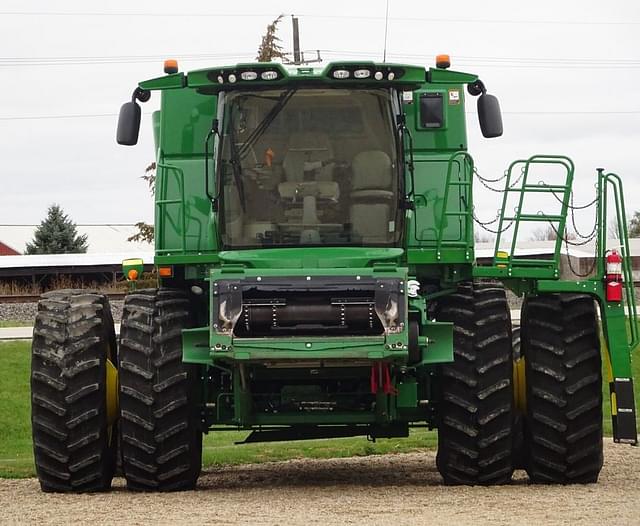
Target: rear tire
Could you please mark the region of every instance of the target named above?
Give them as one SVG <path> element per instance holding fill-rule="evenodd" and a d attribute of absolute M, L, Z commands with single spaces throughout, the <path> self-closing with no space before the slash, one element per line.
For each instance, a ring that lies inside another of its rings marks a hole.
<path fill-rule="evenodd" d="M 523 307 L 522 351 L 525 357 L 527 404 L 525 435 L 526 469 L 532 482 L 567 484 L 596 482 L 603 463 L 602 418 L 602 382 L 600 345 L 594 300 L 591 296 L 578 294 L 546 294 L 527 298 Z"/>
<path fill-rule="evenodd" d="M 82 290 L 59 290 L 44 294 L 39 302 L 33 335 L 31 373 L 31 388 L 32 430 L 35 466 L 42 490 L 46 492 L 84 492 L 103 491 L 110 488 L 115 468 L 117 440 L 114 426 L 108 425 L 106 363 L 108 357 L 115 365 L 116 343 L 113 321 L 108 300 L 104 295 Z"/>
<path fill-rule="evenodd" d="M 193 489 L 201 470 L 202 448 L 202 434 L 200 428 L 197 393 L 199 384 L 198 369 L 183 363 L 181 330 L 189 326 L 190 316 L 189 300 L 184 292 L 170 289 L 151 289 L 132 292 L 126 297 L 123 312 L 120 345 L 120 423 L 123 472 L 129 489 L 144 491 L 175 491 Z"/>
<path fill-rule="evenodd" d="M 476 282 L 460 284 L 457 292 L 441 299 L 437 311 L 437 320 L 454 322 L 454 363 L 442 365 L 440 382 L 437 467 L 447 485 L 486 485 L 503 484 L 510 481 L 512 474 L 513 434 L 514 411 L 513 402 L 511 328 L 510 314 L 503 286 L 495 282 Z"/>

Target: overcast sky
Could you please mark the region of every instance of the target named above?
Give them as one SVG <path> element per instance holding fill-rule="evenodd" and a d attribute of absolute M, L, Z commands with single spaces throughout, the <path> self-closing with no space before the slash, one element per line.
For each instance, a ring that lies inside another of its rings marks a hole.
<path fill-rule="evenodd" d="M 287 1 L 183 2 L 113 0 L 109 2 L 3 0 L 0 6 L 0 145 L 3 187 L 0 196 L 0 224 L 39 223 L 50 203 L 57 202 L 78 223 L 130 223 L 143 219 L 152 221 L 153 208 L 146 185 L 139 177 L 153 158 L 150 112 L 158 106 L 157 94 L 145 105 L 140 143 L 134 148 L 115 145 L 116 114 L 139 80 L 161 76 L 163 58 L 178 58 L 181 71 L 252 60 L 266 25 L 280 13 L 299 15 L 302 50 L 320 49 L 325 62 L 341 58 L 382 59 L 386 0 L 301 2 Z M 537 1 L 533 2 L 479 1 L 438 2 L 389 0 L 387 60 L 432 65 L 437 52 L 451 54 L 452 69 L 478 73 L 492 93 L 499 97 L 504 115 L 504 137 L 487 141 L 481 137 L 474 115 L 470 115 L 469 146 L 480 172 L 491 178 L 501 174 L 511 160 L 537 153 L 566 154 L 577 164 L 576 204 L 592 199 L 596 166 L 620 173 L 626 184 L 627 206 L 639 210 L 640 90 L 640 3 L 636 1 Z M 477 214 L 486 220 L 496 214 L 497 195 L 477 191 Z M 291 23 L 286 18 L 279 32 L 285 48 L 291 48 Z M 591 217 L 580 217 L 580 225 L 592 224 Z"/>

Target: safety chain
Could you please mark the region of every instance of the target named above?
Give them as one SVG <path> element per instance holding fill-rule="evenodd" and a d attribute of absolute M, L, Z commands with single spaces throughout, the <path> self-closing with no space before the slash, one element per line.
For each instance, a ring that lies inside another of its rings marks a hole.
<path fill-rule="evenodd" d="M 483 177 L 478 172 L 476 167 L 474 165 L 473 172 L 474 174 L 483 186 L 489 190 L 496 193 L 503 193 L 506 189 L 498 189 L 491 186 L 486 183 L 497 183 L 505 179 L 508 175 L 508 171 L 505 171 L 503 175 L 499 178 L 495 179 L 491 179 Z M 508 190 L 514 189 L 524 175 L 525 168 L 523 167 L 519 176 L 509 187 Z"/>
<path fill-rule="evenodd" d="M 500 178 L 493 179 L 482 177 L 479 173 L 476 166 L 474 166 L 473 169 L 473 173 L 482 181 L 489 183 L 496 183 L 500 182 L 505 179 L 508 175 L 508 170 L 505 170 L 502 176 L 498 177 Z"/>
<path fill-rule="evenodd" d="M 593 263 L 586 273 L 581 273 L 576 270 L 573 266 L 571 262 L 571 258 L 569 254 L 569 245 L 576 246 L 581 246 L 585 245 L 594 239 L 596 234 L 594 229 L 593 235 L 589 238 L 581 242 L 575 242 L 569 241 L 567 233 L 565 228 L 565 235 L 561 236 L 558 231 L 553 225 L 552 222 L 548 222 L 550 226 L 557 236 L 564 241 L 566 250 L 566 256 L 568 265 L 570 270 L 572 274 L 578 277 L 586 277 L 590 276 L 593 272 L 596 266 L 597 258 L 597 248 L 594 254 Z"/>
<path fill-rule="evenodd" d="M 584 274 L 580 273 L 574 269 L 571 262 L 571 258 L 569 254 L 569 250 L 568 241 L 565 236 L 564 240 L 565 242 L 567 262 L 570 270 L 575 276 L 580 277 L 587 277 L 591 275 L 594 271 L 596 266 L 597 260 L 597 251 L 594 255 L 593 262 L 590 268 Z"/>
<path fill-rule="evenodd" d="M 578 206 L 574 205 L 574 197 L 573 190 L 570 194 L 570 204 L 566 206 L 568 206 L 571 212 L 572 225 L 577 236 L 583 239 L 592 239 L 597 229 L 597 221 L 594 220 L 594 225 L 593 229 L 589 234 L 585 235 L 581 234 L 576 225 L 574 210 L 583 210 L 587 209 L 596 204 L 598 200 L 597 196 L 590 202 L 584 205 Z M 555 199 L 562 204 L 564 204 L 562 200 L 558 196 L 555 192 L 551 191 L 551 192 Z"/>
<path fill-rule="evenodd" d="M 583 246 L 589 243 L 596 237 L 597 229 L 597 222 L 595 222 L 593 229 L 589 234 L 585 235 L 580 232 L 576 225 L 575 214 L 575 210 L 585 210 L 596 204 L 598 200 L 597 196 L 590 202 L 584 205 L 575 206 L 573 191 L 571 191 L 569 208 L 571 212 L 571 220 L 573 228 L 576 234 L 583 241 L 570 241 L 565 227 L 565 235 L 561 235 L 551 221 L 549 224 L 556 236 L 560 238 L 565 244 L 568 267 L 572 274 L 578 277 L 587 277 L 591 275 L 596 267 L 597 253 L 594 254 L 593 263 L 586 273 L 580 273 L 573 267 L 569 253 L 569 245 L 574 246 Z M 496 193 L 500 193 L 515 188 L 524 175 L 525 169 L 523 167 L 519 176 L 507 189 L 496 189 L 487 183 L 498 183 L 503 180 L 509 175 L 507 170 L 501 177 L 494 179 L 482 177 L 475 166 L 473 172 L 482 185 L 489 190 Z M 515 221 L 511 220 L 509 224 L 502 229 L 494 230 L 487 227 L 496 223 L 500 218 L 500 210 L 497 211 L 496 217 L 492 220 L 484 222 L 477 218 L 474 206 L 474 211 L 472 215 L 474 222 L 480 226 L 483 230 L 493 234 L 501 234 L 507 231 L 512 226 Z M 554 198 L 564 205 L 563 200 L 554 192 L 550 191 Z"/>
<path fill-rule="evenodd" d="M 478 224 L 482 229 L 490 233 L 495 234 L 501 234 L 507 231 L 513 224 L 515 220 L 511 220 L 507 226 L 500 230 L 495 230 L 488 228 L 488 226 L 496 223 L 500 218 L 500 212 L 498 209 L 496 217 L 492 220 L 484 222 L 477 218 L 475 214 L 475 208 L 472 215 L 474 222 Z"/>

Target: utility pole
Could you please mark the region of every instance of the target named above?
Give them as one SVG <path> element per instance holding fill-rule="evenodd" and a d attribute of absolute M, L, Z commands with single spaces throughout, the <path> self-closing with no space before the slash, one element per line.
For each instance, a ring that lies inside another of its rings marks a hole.
<path fill-rule="evenodd" d="M 292 15 L 293 33 L 293 48 L 294 64 L 298 65 L 301 64 L 301 58 L 299 38 L 299 31 L 298 18 Z"/>
<path fill-rule="evenodd" d="M 305 59 L 305 52 L 300 50 L 299 23 L 298 18 L 292 14 L 293 40 L 293 60 L 284 56 L 285 63 L 297 65 L 303 65 L 311 63 L 322 62 L 319 50 L 315 50 L 316 55 L 316 59 Z M 291 53 L 285 54 L 291 56 Z"/>

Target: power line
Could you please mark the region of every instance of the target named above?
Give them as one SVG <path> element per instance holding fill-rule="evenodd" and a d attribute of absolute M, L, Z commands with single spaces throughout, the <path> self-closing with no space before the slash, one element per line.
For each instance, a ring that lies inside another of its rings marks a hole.
<path fill-rule="evenodd" d="M 0 121 L 21 120 L 38 120 L 61 119 L 95 118 L 108 117 L 118 116 L 118 113 L 103 113 L 101 114 L 81 114 L 59 115 L 51 115 L 29 116 L 0 116 Z"/>
<path fill-rule="evenodd" d="M 254 58 L 254 51 L 239 52 L 218 54 L 191 54 L 167 53 L 160 55 L 142 55 L 84 56 L 36 57 L 0 57 L 0 67 L 60 66 L 73 65 L 141 63 L 161 62 L 168 57 L 175 58 L 179 60 L 191 61 L 244 59 L 248 57 Z M 482 67 L 517 68 L 581 69 L 635 69 L 640 68 L 640 59 L 629 58 L 625 59 L 607 59 L 591 57 L 569 58 L 519 57 L 472 56 L 460 55 L 454 55 L 455 62 L 461 66 Z M 376 52 L 320 49 L 325 54 L 338 57 L 347 55 L 358 56 L 369 59 L 377 54 Z M 386 53 L 390 56 L 400 60 L 431 60 L 436 53 L 426 54 Z"/>
<path fill-rule="evenodd" d="M 274 13 L 226 13 L 194 12 L 190 13 L 180 12 L 165 13 L 151 12 L 76 12 L 50 11 L 2 11 L 0 15 L 9 16 L 43 16 L 66 17 L 121 17 L 192 18 L 253 18 L 274 17 Z M 414 22 L 420 22 L 470 24 L 493 24 L 556 25 L 574 25 L 595 26 L 608 25 L 640 25 L 640 21 L 626 20 L 538 20 L 512 19 L 490 19 L 415 17 L 389 17 L 389 21 Z M 386 17 L 376 16 L 348 15 L 329 15 L 308 13 L 295 15 L 308 18 L 383 21 Z"/>
<path fill-rule="evenodd" d="M 476 19 L 454 18 L 435 18 L 413 17 L 389 17 L 390 21 L 439 23 L 444 22 L 448 23 L 471 24 L 518 24 L 545 25 L 549 24 L 560 25 L 640 25 L 640 21 L 600 21 L 578 20 L 534 20 L 512 19 Z M 385 17 L 375 16 L 345 15 L 329 15 L 301 14 L 300 17 L 317 18 L 342 19 L 371 20 L 383 21 Z"/>
<path fill-rule="evenodd" d="M 135 56 L 97 56 L 93 57 L 89 56 L 45 57 L 0 57 L 0 67 L 5 66 L 49 66 L 72 65 L 103 64 L 146 63 L 158 62 L 160 63 L 168 57 L 175 58 L 179 60 L 194 61 L 228 59 L 243 59 L 254 56 L 256 52 L 243 52 L 219 54 L 190 54 L 168 53 L 161 55 Z"/>
<path fill-rule="evenodd" d="M 220 13 L 200 12 L 186 13 L 182 12 L 170 13 L 144 12 L 74 12 L 52 11 L 2 11 L 0 16 L 40 16 L 69 17 L 80 17 L 84 16 L 93 17 L 99 17 L 103 16 L 108 17 L 163 17 L 180 18 L 199 17 L 234 18 L 251 18 L 274 17 L 274 13 Z"/>
<path fill-rule="evenodd" d="M 38 115 L 16 116 L 0 116 L 0 121 L 30 120 L 44 120 L 67 119 L 99 118 L 108 117 L 114 117 L 120 115 L 117 113 L 98 113 L 96 114 L 79 114 L 57 115 Z M 148 116 L 152 114 L 148 112 L 146 112 L 141 115 Z"/>
<path fill-rule="evenodd" d="M 626 68 L 640 68 L 640 59 L 607 59 L 590 57 L 572 58 L 517 57 L 475 56 L 453 55 L 454 62 L 462 66 L 485 67 L 499 67 L 503 68 L 516 67 L 564 69 L 574 69 L 611 68 L 615 69 Z M 374 56 L 375 52 L 320 49 L 324 54 L 341 56 L 348 55 L 366 57 Z M 390 58 L 415 60 L 424 59 L 432 60 L 436 53 L 427 54 L 387 53 Z"/>

